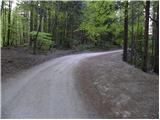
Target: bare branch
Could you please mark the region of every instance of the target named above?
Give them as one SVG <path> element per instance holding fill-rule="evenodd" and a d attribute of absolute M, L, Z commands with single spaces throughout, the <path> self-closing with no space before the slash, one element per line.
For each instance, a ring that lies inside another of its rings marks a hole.
<path fill-rule="evenodd" d="M 150 16 L 148 17 L 154 22 L 158 22 L 158 21 L 154 19 Z"/>

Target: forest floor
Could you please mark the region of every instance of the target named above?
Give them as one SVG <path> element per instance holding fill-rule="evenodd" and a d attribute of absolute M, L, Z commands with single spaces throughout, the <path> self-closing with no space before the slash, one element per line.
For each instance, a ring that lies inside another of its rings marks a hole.
<path fill-rule="evenodd" d="M 85 50 L 81 51 L 77 50 L 70 50 L 72 49 L 66 50 L 62 50 L 58 49 L 54 51 L 50 52 L 51 51 L 44 53 L 40 52 L 35 55 L 33 55 L 31 49 L 26 48 L 28 47 L 18 46 L 20 47 L 5 48 L 1 48 L 1 74 L 2 80 L 4 80 L 15 75 L 20 72 L 24 70 L 26 70 L 32 67 L 42 63 L 48 60 L 55 58 L 72 54 L 85 53 L 98 52 L 105 51 L 103 50 Z M 113 50 L 120 49 L 118 48 L 113 48 Z"/>
<path fill-rule="evenodd" d="M 159 96 L 159 79 L 158 75 L 148 74 L 122 61 L 122 53 L 109 54 L 103 55 L 88 58 L 81 61 L 81 62 L 77 68 L 76 73 L 76 79 L 80 79 L 79 80 L 78 84 L 82 85 L 79 91 L 83 91 L 85 99 L 90 102 L 103 118 L 135 118 L 133 119 L 140 118 L 159 118 L 159 100 L 158 102 Z"/>
<path fill-rule="evenodd" d="M 12 76 L 15 75 L 23 70 L 29 69 L 30 68 L 34 66 L 42 63 L 50 59 L 59 57 L 75 53 L 79 53 L 77 51 L 73 50 L 56 50 L 56 52 L 41 53 L 41 54 L 39 53 L 35 55 L 32 54 L 31 51 L 27 50 L 29 49 L 25 47 L 18 47 L 14 48 L 14 47 L 12 48 L 1 48 L 1 67 L 2 73 L 1 71 L 2 80 L 3 80 Z"/>

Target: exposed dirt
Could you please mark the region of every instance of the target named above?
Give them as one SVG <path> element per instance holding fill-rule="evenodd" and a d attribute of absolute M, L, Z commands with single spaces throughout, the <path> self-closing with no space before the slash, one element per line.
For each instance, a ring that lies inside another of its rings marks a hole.
<path fill-rule="evenodd" d="M 56 52 L 49 52 L 46 54 L 40 54 L 34 55 L 29 52 L 32 52 L 27 49 L 29 48 L 21 47 L 17 47 L 15 48 L 1 48 L 1 65 L 2 73 L 1 71 L 2 79 L 3 80 L 4 80 L 9 77 L 13 77 L 11 76 L 15 75 L 23 70 L 25 70 L 41 63 L 53 58 L 56 58 L 62 56 L 72 54 L 77 52 L 73 50 L 56 50 Z"/>
<path fill-rule="evenodd" d="M 83 91 L 84 97 L 88 102 L 90 102 L 99 113 L 102 119 L 103 118 L 155 118 L 159 118 L 159 80 L 158 75 L 154 75 L 148 74 L 122 61 L 122 57 L 121 53 L 110 54 L 102 55 L 94 57 L 88 58 L 82 61 L 77 68 L 75 77 L 78 79 L 78 83 L 76 83 L 81 85 L 81 90 Z"/>

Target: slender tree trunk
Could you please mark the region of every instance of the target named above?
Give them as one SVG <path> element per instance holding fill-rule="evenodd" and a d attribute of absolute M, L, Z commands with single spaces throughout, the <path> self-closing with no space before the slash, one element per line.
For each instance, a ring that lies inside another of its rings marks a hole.
<path fill-rule="evenodd" d="M 34 31 L 33 30 L 33 8 L 31 8 L 30 15 L 30 32 Z M 31 47 L 32 45 L 32 37 L 30 36 L 29 46 Z M 33 1 L 31 1 L 31 5 L 33 5 Z"/>
<path fill-rule="evenodd" d="M 139 26 L 139 14 L 137 19 L 138 19 L 137 23 L 138 21 L 137 30 L 136 36 L 134 36 L 134 64 L 136 67 L 137 61 L 137 41 L 139 38 L 139 32 L 138 34 Z"/>
<path fill-rule="evenodd" d="M 71 31 L 70 35 L 73 40 L 73 25 L 71 23 L 70 31 Z"/>
<path fill-rule="evenodd" d="M 51 14 L 49 10 L 48 11 L 48 33 L 51 33 Z"/>
<path fill-rule="evenodd" d="M 4 0 L 2 0 L 1 7 L 1 15 L 2 15 L 4 8 Z"/>
<path fill-rule="evenodd" d="M 44 18 L 43 16 L 41 23 L 42 24 L 40 30 L 42 32 L 44 32 Z"/>
<path fill-rule="evenodd" d="M 154 69 L 155 55 L 155 49 L 156 35 L 156 25 L 155 21 L 152 21 L 152 68 Z M 155 15 L 156 12 L 153 6 L 153 19 L 156 19 L 156 13 Z"/>
<path fill-rule="evenodd" d="M 155 72 L 159 74 L 159 5 L 157 5 L 157 13 L 156 26 L 156 34 L 155 38 L 156 36 L 155 45 L 155 59 L 154 72 Z"/>
<path fill-rule="evenodd" d="M 18 20 L 14 21 L 16 22 L 16 33 L 18 33 L 18 26 L 17 28 L 18 24 Z M 17 47 L 17 40 L 18 42 L 17 38 L 18 36 L 16 34 L 15 44 Z"/>
<path fill-rule="evenodd" d="M 7 41 L 7 46 L 9 46 L 10 42 L 10 36 L 11 22 L 11 11 L 12 5 L 12 1 L 9 1 L 9 7 L 8 20 L 8 29 L 7 38 L 8 36 Z"/>
<path fill-rule="evenodd" d="M 133 16 L 134 18 L 133 7 L 133 0 L 131 4 L 132 4 L 132 9 L 131 7 L 132 11 L 132 30 L 131 35 L 132 33 L 131 37 L 132 35 L 131 42 L 131 64 L 133 64 L 133 60 L 134 52 L 134 21 Z"/>
<path fill-rule="evenodd" d="M 65 38 L 65 42 L 66 40 L 67 42 L 67 47 L 69 47 L 68 43 L 69 41 L 67 41 L 67 33 L 67 29 L 68 25 L 67 26 L 68 22 L 68 12 L 66 10 L 65 15 L 65 19 L 66 17 L 65 22 L 65 34 L 64 32 Z"/>
<path fill-rule="evenodd" d="M 67 43 L 68 44 L 67 38 L 67 26 L 68 18 L 67 5 L 65 7 L 65 21 L 64 34 L 64 40 L 67 41 L 67 42 L 64 43 Z M 66 44 L 64 45 L 66 48 Z M 68 47 L 68 46 L 67 45 L 67 47 Z"/>
<path fill-rule="evenodd" d="M 10 46 L 15 45 L 14 42 L 16 38 L 15 38 L 13 34 L 12 40 L 10 44 L 12 45 Z M 16 22 L 16 18 L 14 17 L 13 16 L 12 25 L 13 26 L 15 26 Z M 12 30 L 11 31 L 11 35 L 13 33 L 14 34 Z"/>
<path fill-rule="evenodd" d="M 39 16 L 38 18 L 38 13 L 33 12 L 34 19 L 33 20 L 33 29 L 34 31 L 38 31 L 38 26 L 39 28 L 38 23 Z M 38 5 L 38 1 L 35 1 L 34 3 L 34 7 L 37 7 Z"/>
<path fill-rule="evenodd" d="M 55 8 L 55 14 L 54 19 L 55 17 L 54 22 L 55 23 L 51 26 L 53 26 L 52 31 L 53 29 L 53 40 L 54 40 L 56 45 L 58 45 L 58 33 L 57 29 L 58 31 L 57 24 L 58 26 L 57 14 L 57 10 Z"/>
<path fill-rule="evenodd" d="M 144 35 L 145 39 L 144 44 L 144 56 L 143 67 L 143 71 L 147 72 L 148 66 L 148 41 L 149 33 L 148 35 L 149 27 L 149 13 L 150 5 L 150 1 L 146 1 L 145 16 L 145 31 Z"/>
<path fill-rule="evenodd" d="M 3 13 L 4 11 L 3 18 L 3 31 L 2 31 L 3 33 L 2 37 L 3 35 L 3 46 L 5 46 L 6 42 L 5 44 L 6 38 L 6 11 L 4 7 L 3 9 Z"/>
<path fill-rule="evenodd" d="M 123 55 L 123 60 L 127 62 L 127 56 L 128 42 L 128 1 L 126 1 L 125 4 L 125 8 L 124 21 L 124 42 Z"/>
<path fill-rule="evenodd" d="M 54 40 L 53 46 L 57 46 L 55 47 L 59 46 L 58 39 L 58 19 L 57 21 L 58 17 L 59 6 L 59 2 L 56 2 L 54 3 L 56 8 L 55 9 L 55 13 L 53 17 L 52 15 L 52 36 L 53 42 Z"/>
<path fill-rule="evenodd" d="M 36 54 L 37 44 L 38 35 L 41 29 L 42 17 L 42 15 L 40 15 L 40 20 L 39 25 L 36 36 L 34 40 L 33 55 L 34 54 Z"/>

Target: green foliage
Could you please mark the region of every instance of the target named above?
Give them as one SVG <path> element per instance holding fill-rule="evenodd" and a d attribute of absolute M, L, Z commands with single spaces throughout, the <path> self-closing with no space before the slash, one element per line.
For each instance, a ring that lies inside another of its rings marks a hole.
<path fill-rule="evenodd" d="M 45 48 L 43 49 L 48 49 L 52 46 L 54 45 L 54 41 L 52 41 L 52 35 L 50 33 L 40 32 L 38 34 L 37 40 L 39 41 L 37 41 L 39 46 Z M 34 41 L 37 34 L 37 31 L 32 31 L 31 33 L 30 31 L 30 36 L 31 36 Z"/>
<path fill-rule="evenodd" d="M 116 2 L 110 1 L 96 1 L 92 2 L 88 2 L 85 9 L 84 8 L 83 14 L 84 12 L 84 17 L 83 21 L 82 21 L 80 26 L 80 30 L 85 30 L 86 32 L 86 37 L 87 35 L 89 39 L 95 43 L 95 42 L 99 42 L 99 40 L 103 42 L 105 47 L 105 42 L 110 41 L 114 42 L 113 41 L 113 39 L 117 39 L 118 36 L 120 41 L 121 39 L 122 41 L 122 37 L 120 34 L 123 29 L 123 26 L 121 22 L 121 13 L 119 8 L 118 10 L 118 6 L 119 6 Z M 116 42 L 119 43 L 121 42 Z"/>

